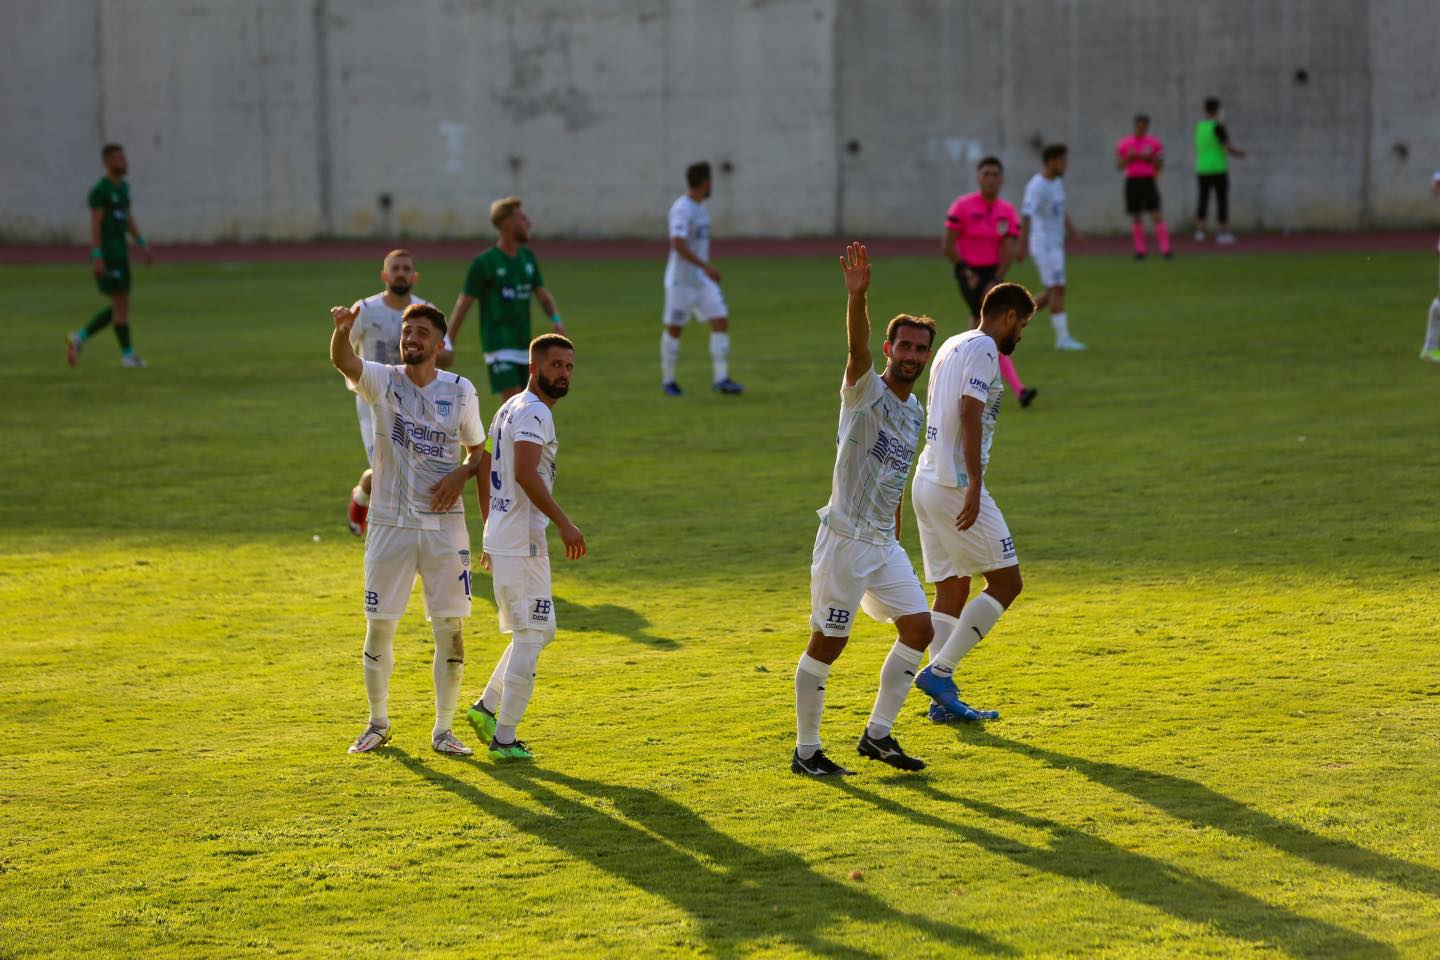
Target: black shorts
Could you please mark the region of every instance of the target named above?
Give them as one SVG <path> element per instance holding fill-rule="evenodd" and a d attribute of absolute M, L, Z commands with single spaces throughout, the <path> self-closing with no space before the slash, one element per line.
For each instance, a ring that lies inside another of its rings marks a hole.
<path fill-rule="evenodd" d="M 964 263 L 956 262 L 953 272 L 963 298 L 970 309 L 972 318 L 979 317 L 984 293 L 996 274 L 999 265 L 977 266 L 968 266 Z M 976 283 L 972 286 L 967 283 L 965 274 L 967 270 L 976 276 Z"/>
<path fill-rule="evenodd" d="M 1130 177 L 1125 179 L 1125 195 L 1126 213 L 1133 214 L 1156 212 L 1162 208 L 1155 177 Z"/>

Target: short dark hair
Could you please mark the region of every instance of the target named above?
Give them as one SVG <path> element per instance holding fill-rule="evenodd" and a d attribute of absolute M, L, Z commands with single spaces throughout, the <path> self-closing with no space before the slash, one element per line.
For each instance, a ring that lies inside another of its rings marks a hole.
<path fill-rule="evenodd" d="M 995 156 L 991 155 L 983 158 L 979 161 L 976 167 L 977 171 L 992 165 L 998 168 L 1003 172 L 1003 165 L 1000 159 Z"/>
<path fill-rule="evenodd" d="M 712 173 L 710 164 L 706 160 L 690 164 L 686 169 L 686 180 L 688 187 L 692 189 L 697 188 L 711 179 Z"/>
<path fill-rule="evenodd" d="M 529 345 L 529 357 L 532 362 L 536 361 L 537 355 L 545 353 L 552 349 L 559 348 L 574 350 L 573 342 L 566 336 L 556 333 L 548 333 L 535 337 Z"/>
<path fill-rule="evenodd" d="M 1068 149 L 1066 145 L 1058 143 L 1053 143 L 1043 148 L 1042 155 L 1042 162 L 1047 163 L 1053 159 L 1068 155 Z"/>
<path fill-rule="evenodd" d="M 102 145 L 101 156 L 102 160 L 117 152 L 122 152 L 124 148 L 119 144 L 114 142 L 110 142 Z"/>
<path fill-rule="evenodd" d="M 906 314 L 899 314 L 890 321 L 886 329 L 886 342 L 892 345 L 895 343 L 901 328 L 908 327 L 927 330 L 930 335 L 930 344 L 933 345 L 937 330 L 935 321 L 927 316 L 918 316 Z"/>
<path fill-rule="evenodd" d="M 991 318 L 1000 316 L 1013 309 L 1023 317 L 1031 316 L 1036 308 L 1035 301 L 1026 288 L 1016 283 L 1007 282 L 996 285 L 985 296 L 981 306 L 981 318 Z"/>
<path fill-rule="evenodd" d="M 1221 102 L 1219 98 L 1211 96 L 1206 98 L 1204 102 L 1204 109 L 1207 114 L 1217 113 L 1221 106 Z"/>
<path fill-rule="evenodd" d="M 429 320 L 443 336 L 447 334 L 448 330 L 445 314 L 433 305 L 421 303 L 415 303 L 407 307 L 402 314 L 402 323 L 419 318 Z"/>
<path fill-rule="evenodd" d="M 1134 123 L 1144 123 L 1148 125 L 1150 122 L 1150 117 L 1144 113 L 1137 113 L 1134 117 Z"/>

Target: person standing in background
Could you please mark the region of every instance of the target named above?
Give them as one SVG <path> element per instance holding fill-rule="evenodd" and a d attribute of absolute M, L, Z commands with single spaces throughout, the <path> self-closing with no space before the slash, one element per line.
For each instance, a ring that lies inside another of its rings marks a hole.
<path fill-rule="evenodd" d="M 1228 204 L 1228 157 L 1242 158 L 1246 155 L 1231 143 L 1225 125 L 1220 121 L 1221 101 L 1215 97 L 1208 97 L 1204 103 L 1205 116 L 1195 127 L 1196 169 L 1198 184 L 1198 202 L 1194 240 L 1202 243 L 1206 238 L 1209 194 L 1213 191 L 1215 195 L 1218 229 L 1217 244 L 1234 244 L 1236 239 L 1229 229 Z"/>
<path fill-rule="evenodd" d="M 1161 210 L 1161 202 L 1156 179 L 1163 164 L 1163 143 L 1149 134 L 1149 117 L 1144 114 L 1136 114 L 1133 132 L 1120 140 L 1116 148 L 1116 166 L 1125 174 L 1125 199 L 1126 211 L 1132 218 L 1132 234 L 1135 259 L 1143 260 L 1147 254 L 1143 217 L 1146 213 L 1150 214 L 1161 256 L 1169 260 L 1173 256 L 1169 232 Z"/>

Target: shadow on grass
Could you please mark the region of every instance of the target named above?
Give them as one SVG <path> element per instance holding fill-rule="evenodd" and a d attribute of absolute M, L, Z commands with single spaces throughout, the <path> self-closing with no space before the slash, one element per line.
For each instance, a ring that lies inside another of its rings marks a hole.
<path fill-rule="evenodd" d="M 542 808 L 542 813 L 506 801 L 396 748 L 385 752 L 414 773 L 571 857 L 588 863 L 649 894 L 666 900 L 687 913 L 710 951 L 723 956 L 744 953 L 746 941 L 776 939 L 825 957 L 871 960 L 881 955 L 825 937 L 824 928 L 844 920 L 900 924 L 922 932 L 936 942 L 990 954 L 1015 955 L 1015 950 L 980 933 L 893 908 L 875 896 L 815 872 L 793 852 L 756 850 L 713 828 L 695 812 L 654 791 L 593 781 L 530 766 L 499 767 L 469 759 L 466 767 L 526 794 Z"/>
<path fill-rule="evenodd" d="M 1037 817 L 981 801 L 954 796 L 919 778 L 896 778 L 893 783 L 919 793 L 921 802 L 909 807 L 846 781 L 838 788 L 894 815 L 931 828 L 947 831 L 960 839 L 1023 866 L 1087 884 L 1097 884 L 1123 898 L 1261 947 L 1272 946 L 1293 957 L 1321 960 L 1337 957 L 1396 957 L 1394 948 L 1348 929 L 1297 914 L 1172 865 L 1122 848 L 1101 838 L 1049 819 Z M 950 820 L 930 811 L 962 806 L 993 821 L 1048 833 L 1048 845 L 1032 844 L 987 830 L 984 826 Z"/>
<path fill-rule="evenodd" d="M 647 618 L 632 609 L 612 603 L 597 604 L 589 606 L 566 599 L 557 597 L 556 604 L 561 629 L 581 633 L 607 633 L 624 637 L 634 642 L 660 650 L 676 650 L 681 646 L 676 640 L 656 635 L 650 631 L 652 624 Z"/>
<path fill-rule="evenodd" d="M 998 747 L 1039 760 L 1054 768 L 1076 771 L 1095 782 L 1131 796 L 1177 819 L 1260 842 L 1318 865 L 1342 870 L 1361 878 L 1385 882 L 1426 896 L 1440 896 L 1440 870 L 1382 854 L 1343 840 L 1330 839 L 1246 806 L 1195 781 L 1134 767 L 1068 755 L 1000 737 L 978 728 L 961 732 L 966 740 L 978 746 Z"/>

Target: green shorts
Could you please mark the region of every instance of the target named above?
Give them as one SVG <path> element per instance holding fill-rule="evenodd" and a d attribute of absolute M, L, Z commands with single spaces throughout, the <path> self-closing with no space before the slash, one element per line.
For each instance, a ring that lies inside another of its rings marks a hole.
<path fill-rule="evenodd" d="M 487 365 L 491 394 L 499 394 L 507 390 L 522 388 L 528 383 L 529 376 L 528 365 L 498 359 Z"/>
<path fill-rule="evenodd" d="M 131 275 L 128 260 L 112 260 L 106 259 L 104 263 L 104 273 L 96 278 L 97 287 L 102 294 L 109 295 L 120 293 L 129 293 L 131 286 Z"/>

